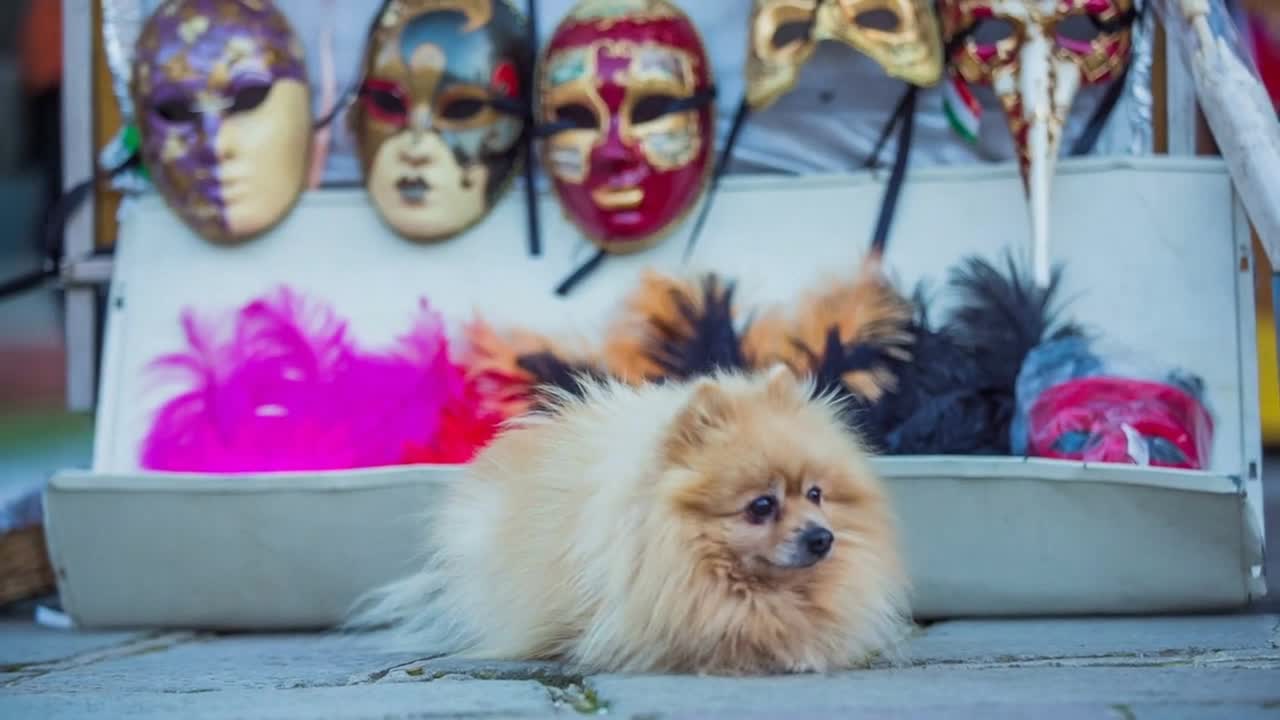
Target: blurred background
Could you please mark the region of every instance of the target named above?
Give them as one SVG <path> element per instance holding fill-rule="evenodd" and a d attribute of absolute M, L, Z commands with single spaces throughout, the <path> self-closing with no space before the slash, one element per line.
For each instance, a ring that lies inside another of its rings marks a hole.
<path fill-rule="evenodd" d="M 46 255 L 39 231 L 45 212 L 61 184 L 59 92 L 61 82 L 61 0 L 8 0 L 0 3 L 0 282 L 40 268 Z M 64 346 L 60 294 L 52 284 L 0 299 L 0 482 L 26 482 L 42 477 L 59 466 L 88 463 L 92 417 L 65 412 Z"/>

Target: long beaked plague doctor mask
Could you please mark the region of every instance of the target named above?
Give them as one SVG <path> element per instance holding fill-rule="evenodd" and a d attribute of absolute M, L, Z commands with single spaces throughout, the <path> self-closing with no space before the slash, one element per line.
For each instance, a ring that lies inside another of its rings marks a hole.
<path fill-rule="evenodd" d="M 1081 86 L 1113 80 L 1120 76 L 1130 60 L 1132 48 L 1131 28 L 1137 16 L 1132 0 L 938 0 L 950 70 L 966 83 L 990 86 L 1002 105 L 1015 144 L 1028 201 L 1032 228 L 1033 277 L 1041 288 L 1050 282 L 1049 227 L 1050 187 L 1063 132 L 1073 100 Z"/>

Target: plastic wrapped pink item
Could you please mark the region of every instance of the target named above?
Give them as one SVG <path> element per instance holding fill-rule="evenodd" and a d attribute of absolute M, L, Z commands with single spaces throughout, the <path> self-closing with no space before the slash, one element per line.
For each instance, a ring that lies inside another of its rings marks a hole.
<path fill-rule="evenodd" d="M 1178 371 L 1157 372 L 1119 356 L 1101 358 L 1086 339 L 1072 338 L 1043 344 L 1029 355 L 1018 378 L 1017 391 L 1018 413 L 1013 425 L 1012 445 L 1014 453 L 1051 458 L 1203 470 L 1209 466 L 1213 431 L 1213 420 L 1202 398 L 1202 380 Z"/>

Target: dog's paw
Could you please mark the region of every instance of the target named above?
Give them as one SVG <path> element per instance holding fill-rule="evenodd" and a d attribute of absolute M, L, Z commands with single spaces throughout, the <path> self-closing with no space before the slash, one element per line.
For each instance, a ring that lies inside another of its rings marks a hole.
<path fill-rule="evenodd" d="M 789 674 L 821 674 L 827 671 L 827 664 L 811 661 L 800 661 L 789 663 L 785 668 L 785 672 Z"/>

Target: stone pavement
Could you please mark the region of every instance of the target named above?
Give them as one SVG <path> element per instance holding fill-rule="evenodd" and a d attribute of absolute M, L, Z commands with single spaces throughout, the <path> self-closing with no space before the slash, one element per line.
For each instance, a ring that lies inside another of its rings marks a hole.
<path fill-rule="evenodd" d="M 576 676 L 555 665 L 464 661 L 381 652 L 361 638 L 323 634 L 237 635 L 180 632 L 88 633 L 48 629 L 17 621 L 0 622 L 0 718 L 179 718 L 195 720 L 206 718 L 509 718 L 602 716 L 635 719 L 794 717 L 1055 718 L 1129 720 L 1200 718 L 1240 720 L 1280 717 L 1280 615 L 1243 614 L 1223 616 L 943 622 L 919 630 L 907 664 L 825 676 L 803 675 L 742 679 L 681 676 Z"/>

